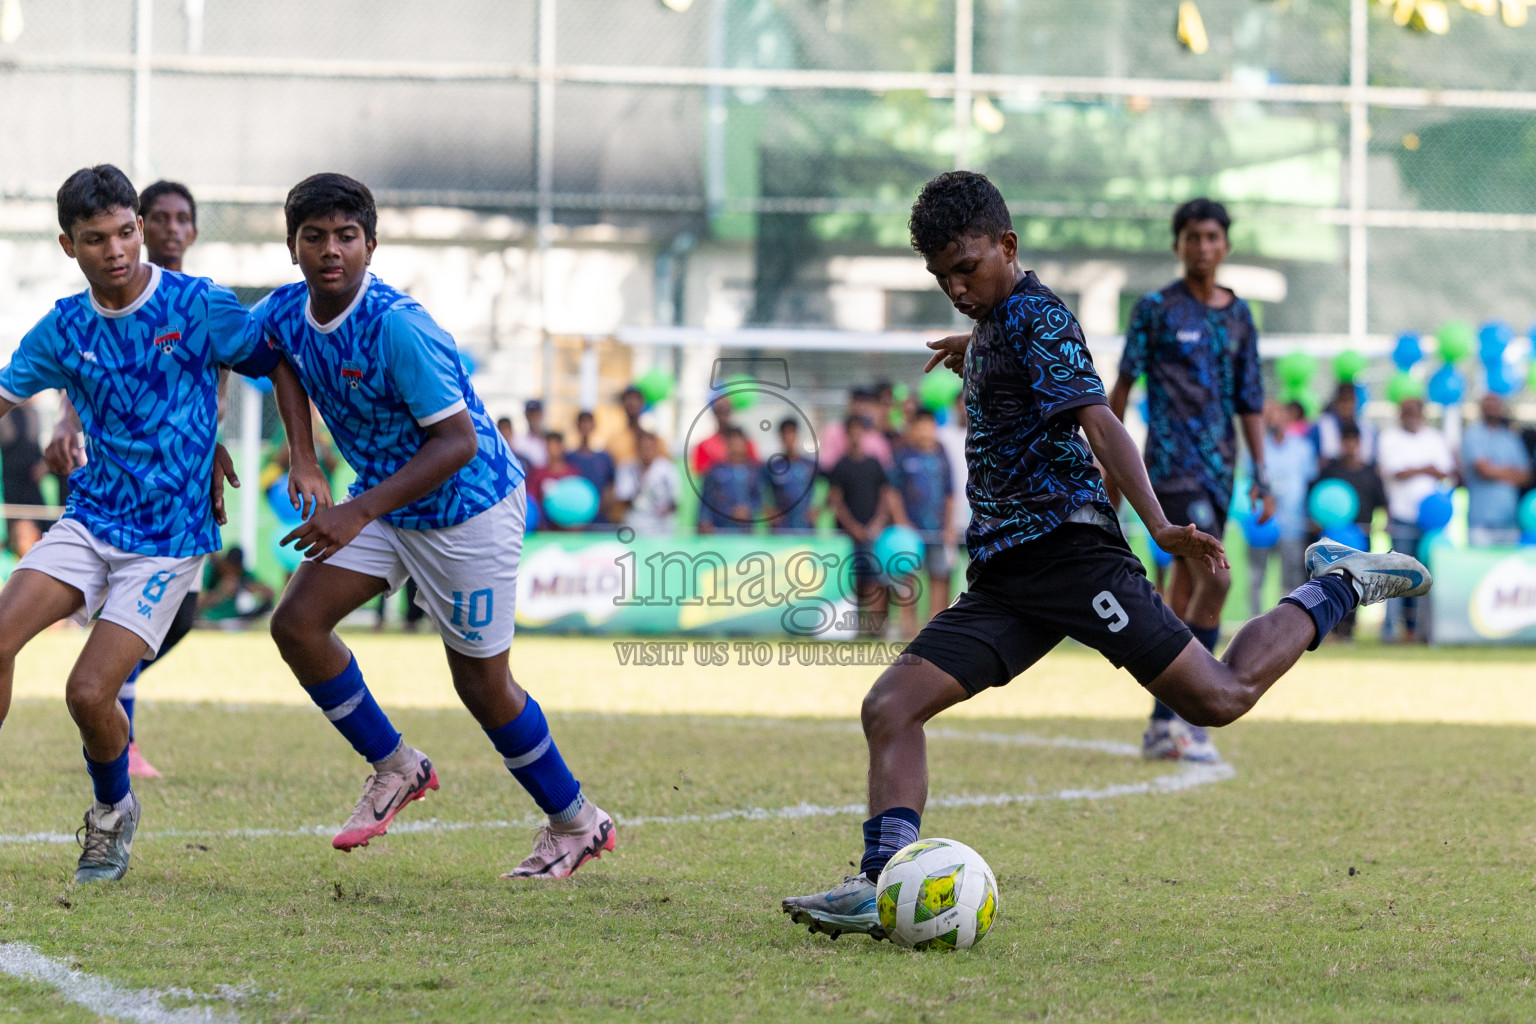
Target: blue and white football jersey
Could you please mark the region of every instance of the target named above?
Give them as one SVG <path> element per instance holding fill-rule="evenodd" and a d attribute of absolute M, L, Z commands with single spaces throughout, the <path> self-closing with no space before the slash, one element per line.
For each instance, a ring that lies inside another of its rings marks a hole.
<path fill-rule="evenodd" d="M 455 526 L 495 506 L 516 490 L 525 473 L 482 405 L 469 380 L 452 339 L 415 300 L 370 275 L 347 310 L 328 324 L 319 324 L 311 313 L 306 284 L 297 283 L 278 288 L 254 309 L 268 340 L 288 359 L 323 417 L 340 452 L 357 474 L 350 496 L 369 490 L 401 469 L 429 439 L 425 428 L 467 410 L 478 434 L 479 454 L 433 493 L 383 516 L 385 521 L 401 529 L 424 530 Z"/>
<path fill-rule="evenodd" d="M 188 557 L 218 550 L 221 538 L 211 510 L 210 483 L 217 434 L 219 366 L 237 364 L 240 371 L 259 376 L 275 365 L 275 355 L 262 344 L 251 315 L 230 291 L 208 280 L 151 267 L 151 282 L 135 302 L 120 311 L 101 308 L 89 290 L 61 300 L 22 339 L 9 364 L 0 370 L 0 395 L 16 404 L 44 390 L 63 388 L 79 414 L 86 440 L 87 464 L 73 473 L 65 517 L 77 520 L 98 539 L 135 554 Z"/>

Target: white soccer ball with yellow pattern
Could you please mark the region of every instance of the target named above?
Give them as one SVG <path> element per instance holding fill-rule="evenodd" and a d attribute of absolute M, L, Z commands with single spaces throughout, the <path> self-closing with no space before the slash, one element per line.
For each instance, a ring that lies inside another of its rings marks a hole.
<path fill-rule="evenodd" d="M 895 944 L 921 950 L 969 949 L 986 935 L 995 920 L 998 904 L 996 879 L 986 861 L 969 846 L 947 838 L 922 839 L 905 847 L 892 858 L 881 873 L 876 884 L 878 917 L 886 934 Z"/>

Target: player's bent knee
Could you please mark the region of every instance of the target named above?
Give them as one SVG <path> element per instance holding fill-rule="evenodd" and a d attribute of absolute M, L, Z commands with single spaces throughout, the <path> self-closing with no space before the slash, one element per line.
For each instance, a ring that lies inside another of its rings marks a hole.
<path fill-rule="evenodd" d="M 65 700 L 72 717 L 78 721 L 83 716 L 88 716 L 114 706 L 122 686 L 122 680 L 111 681 L 95 674 L 71 674 L 66 683 Z"/>
<path fill-rule="evenodd" d="M 320 632 L 314 623 L 295 602 L 282 602 L 269 619 L 269 631 L 274 642 L 285 655 L 289 652 L 300 651 L 314 642 L 317 636 L 323 636 L 328 630 Z"/>

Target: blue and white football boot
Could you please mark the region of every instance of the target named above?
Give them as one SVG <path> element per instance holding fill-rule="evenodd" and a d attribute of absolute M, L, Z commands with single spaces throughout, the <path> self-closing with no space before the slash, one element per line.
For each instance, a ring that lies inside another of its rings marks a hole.
<path fill-rule="evenodd" d="M 1204 727 L 1195 726 L 1176 716 L 1172 719 L 1150 721 L 1142 739 L 1142 758 L 1149 760 L 1170 760 L 1206 764 L 1220 763 L 1222 759 L 1208 732 Z"/>
<path fill-rule="evenodd" d="M 1309 579 L 1334 572 L 1340 572 L 1352 583 L 1362 605 L 1370 605 L 1393 598 L 1424 596 L 1431 590 L 1432 580 L 1429 570 L 1417 559 L 1399 552 L 1373 553 L 1361 551 L 1324 538 L 1308 547 L 1304 556 Z"/>
<path fill-rule="evenodd" d="M 887 938 L 878 918 L 876 885 L 861 874 L 846 877 L 841 884 L 829 891 L 808 896 L 784 898 L 780 907 L 797 924 L 806 925 L 811 933 L 821 932 L 833 939 L 846 932 L 867 934 L 878 941 Z"/>
<path fill-rule="evenodd" d="M 141 806 L 137 796 L 130 792 L 128 806 L 121 810 L 94 802 L 84 815 L 84 825 L 77 832 L 77 842 L 82 849 L 75 876 L 78 883 L 120 880 L 128 870 L 132 844 L 141 815 Z"/>

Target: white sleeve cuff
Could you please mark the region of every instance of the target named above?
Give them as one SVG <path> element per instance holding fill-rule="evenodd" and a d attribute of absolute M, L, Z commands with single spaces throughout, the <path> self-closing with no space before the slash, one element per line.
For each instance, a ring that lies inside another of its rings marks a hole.
<path fill-rule="evenodd" d="M 420 426 L 427 427 L 442 421 L 467 409 L 467 402 L 462 398 L 451 405 L 428 416 L 419 418 L 417 421 Z"/>
<path fill-rule="evenodd" d="M 9 402 L 15 405 L 20 405 L 27 401 L 28 397 L 19 396 L 10 391 L 2 386 L 0 386 L 0 397 Z"/>

